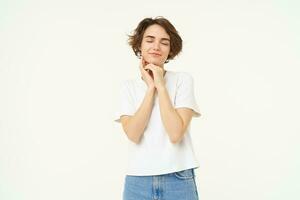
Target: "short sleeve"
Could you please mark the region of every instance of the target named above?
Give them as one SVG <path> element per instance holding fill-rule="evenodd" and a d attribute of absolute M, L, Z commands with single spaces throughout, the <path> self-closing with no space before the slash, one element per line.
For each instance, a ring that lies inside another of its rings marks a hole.
<path fill-rule="evenodd" d="M 201 115 L 200 110 L 195 98 L 194 91 L 194 81 L 192 76 L 187 73 L 184 73 L 180 74 L 178 81 L 177 89 L 175 97 L 174 108 L 181 108 L 183 107 L 192 109 L 194 112 L 193 118 L 194 117 L 200 117 Z"/>
<path fill-rule="evenodd" d="M 123 81 L 121 84 L 119 94 L 119 100 L 118 98 L 119 103 L 116 111 L 115 112 L 114 121 L 119 123 L 121 122 L 120 119 L 122 115 L 127 115 L 131 116 L 135 114 L 135 108 L 133 98 L 131 94 L 130 93 L 128 82 L 129 81 Z"/>

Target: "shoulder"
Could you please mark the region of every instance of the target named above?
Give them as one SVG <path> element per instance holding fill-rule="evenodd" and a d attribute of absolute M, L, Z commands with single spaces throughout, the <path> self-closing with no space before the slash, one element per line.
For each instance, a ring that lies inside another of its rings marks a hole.
<path fill-rule="evenodd" d="M 178 79 L 179 84 L 183 82 L 193 83 L 193 76 L 188 72 L 180 71 L 179 71 L 175 72 L 175 73 L 177 77 L 177 81 Z"/>
<path fill-rule="evenodd" d="M 168 71 L 171 73 L 175 75 L 179 78 L 192 78 L 192 77 L 191 73 L 183 71 Z"/>

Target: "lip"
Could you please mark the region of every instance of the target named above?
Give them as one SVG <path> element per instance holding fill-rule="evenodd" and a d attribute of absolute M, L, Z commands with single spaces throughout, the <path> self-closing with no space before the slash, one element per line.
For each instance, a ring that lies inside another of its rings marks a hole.
<path fill-rule="evenodd" d="M 161 54 L 153 53 L 148 53 L 151 55 L 157 56 L 161 56 Z"/>

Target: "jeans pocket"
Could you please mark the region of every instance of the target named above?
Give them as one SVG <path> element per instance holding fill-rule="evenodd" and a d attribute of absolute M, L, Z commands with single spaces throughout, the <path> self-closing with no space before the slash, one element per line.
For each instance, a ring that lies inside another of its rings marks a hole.
<path fill-rule="evenodd" d="M 174 172 L 174 174 L 177 178 L 182 179 L 190 179 L 194 178 L 194 173 L 193 169 L 186 169 L 188 170 L 177 171 L 179 172 Z"/>

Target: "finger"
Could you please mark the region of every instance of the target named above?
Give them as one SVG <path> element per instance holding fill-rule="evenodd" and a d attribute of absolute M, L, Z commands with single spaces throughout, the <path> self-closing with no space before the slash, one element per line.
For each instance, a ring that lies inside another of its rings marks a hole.
<path fill-rule="evenodd" d="M 144 66 L 148 65 L 150 63 L 148 62 L 143 58 L 143 62 Z"/>
<path fill-rule="evenodd" d="M 150 64 L 146 66 L 146 69 L 150 69 L 152 71 L 156 70 L 155 69 L 155 67 L 151 64 Z"/>
<path fill-rule="evenodd" d="M 140 65 L 140 69 L 143 74 L 148 75 L 147 71 L 148 72 L 151 71 L 151 70 L 145 67 L 145 68 L 141 66 Z"/>
<path fill-rule="evenodd" d="M 153 69 L 148 65 L 147 65 L 143 68 L 147 71 L 152 71 Z"/>
<path fill-rule="evenodd" d="M 141 57 L 140 65 L 141 69 L 143 69 L 144 71 L 145 67 L 145 59 L 144 61 L 143 57 Z"/>
<path fill-rule="evenodd" d="M 144 72 L 146 68 L 147 69 L 145 65 L 140 65 L 141 68 Z"/>

